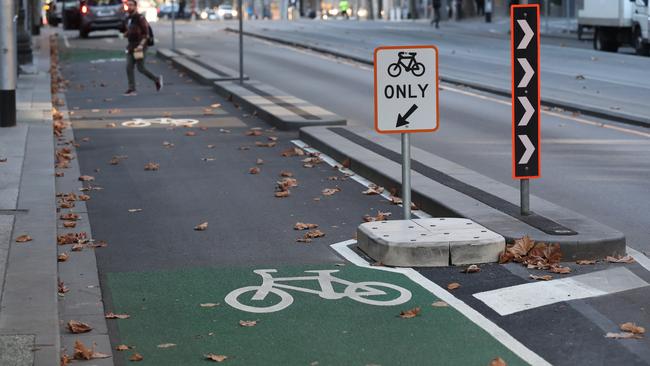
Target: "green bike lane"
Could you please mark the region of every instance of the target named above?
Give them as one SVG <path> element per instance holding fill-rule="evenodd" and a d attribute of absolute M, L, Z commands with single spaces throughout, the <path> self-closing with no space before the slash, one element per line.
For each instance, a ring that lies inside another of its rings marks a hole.
<path fill-rule="evenodd" d="M 76 139 L 81 142 L 77 150 L 82 174 L 94 175 L 99 190 L 90 192 L 92 198 L 87 204 L 93 235 L 109 244 L 96 252 L 106 313 L 129 314 L 129 319 L 108 320 L 112 347 L 124 344 L 132 349 L 112 352 L 116 365 L 130 364 L 129 358 L 136 352 L 143 356 L 142 365 L 202 365 L 208 363 L 205 354 L 226 355 L 225 364 L 246 365 L 486 365 L 499 356 L 510 365 L 527 364 L 491 334 L 451 306 L 432 306 L 441 299 L 403 274 L 353 264 L 329 246 L 354 237 L 356 227 L 367 213 L 393 212 L 392 219 L 399 219 L 400 209 L 379 196 L 361 195 L 365 187 L 323 162 L 310 169 L 303 166 L 306 156 L 283 157 L 280 152 L 293 146 L 297 133 L 276 131 L 269 126 L 160 62 L 149 62 L 152 71 L 165 74 L 166 88 L 157 95 L 143 82 L 137 99 L 121 97 L 124 63 L 109 61 L 89 64 L 92 54 L 79 59 L 70 58 L 63 72 L 73 86 L 65 93 L 69 105 L 75 112 L 73 123 Z M 200 122 L 191 129 L 156 126 L 138 129 L 121 127 L 122 122 L 143 115 L 153 117 L 156 113 L 181 118 L 195 118 Z M 274 187 L 281 171 L 291 171 L 299 182 L 287 198 L 274 198 Z M 297 221 L 316 223 L 326 235 L 307 244 L 295 241 L 306 232 L 292 229 Z M 264 279 L 254 270 L 275 269 L 270 275 L 279 279 L 270 293 L 253 298 Z M 314 279 L 290 280 L 296 277 L 317 277 L 318 271 L 328 271 L 334 277 L 321 283 Z M 246 311 L 287 303 L 287 298 L 293 299 L 288 306 L 273 312 Z M 422 310 L 414 318 L 402 318 L 399 313 L 418 307 Z M 251 286 L 234 301 L 225 301 L 229 293 Z M 144 171 L 143 166 L 150 161 L 160 163 L 159 171 Z M 210 222 L 207 231 L 193 231 L 193 227 L 203 221 Z M 262 158 L 259 175 L 247 173 Z M 323 189 L 336 187 L 341 190 L 330 196 L 322 194 Z M 274 147 L 257 147 L 255 142 L 266 143 L 276 138 Z M 246 136 L 250 128 L 260 128 L 261 136 Z M 115 156 L 125 156 L 117 166 L 107 164 Z M 204 113 L 207 106 L 220 104 L 213 113 Z M 241 326 L 240 321 L 257 321 L 253 327 Z M 92 75 L 93 85 L 75 86 L 88 83 L 88 75 Z M 320 287 L 331 283 L 331 291 Z M 114 122 L 118 128 L 105 127 Z M 130 213 L 136 207 L 143 211 Z"/>

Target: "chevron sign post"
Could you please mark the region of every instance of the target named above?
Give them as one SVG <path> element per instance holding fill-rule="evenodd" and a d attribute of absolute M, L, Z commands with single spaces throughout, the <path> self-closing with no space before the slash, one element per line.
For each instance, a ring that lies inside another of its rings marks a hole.
<path fill-rule="evenodd" d="M 513 128 L 512 143 L 513 155 L 513 179 L 521 179 L 521 208 L 522 214 L 529 214 L 528 185 L 528 178 L 540 178 L 540 86 L 539 63 L 540 42 L 539 35 L 539 5 L 534 3 L 529 5 L 512 5 L 511 10 L 512 81 L 512 106 Z"/>

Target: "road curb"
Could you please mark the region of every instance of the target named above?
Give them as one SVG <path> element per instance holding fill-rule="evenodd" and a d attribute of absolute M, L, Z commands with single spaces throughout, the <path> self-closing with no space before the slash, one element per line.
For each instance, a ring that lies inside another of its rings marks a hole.
<path fill-rule="evenodd" d="M 526 235 L 537 241 L 561 244 L 565 260 L 590 259 L 601 259 L 607 256 L 623 255 L 626 251 L 625 238 L 622 233 L 581 215 L 534 196 L 530 198 L 533 215 L 522 217 L 518 212 L 518 190 L 418 148 L 412 148 L 412 196 L 417 206 L 435 217 L 450 217 L 467 218 L 503 236 L 509 244 Z M 300 129 L 300 138 L 306 143 L 339 161 L 349 160 L 351 169 L 378 184 L 396 189 L 401 186 L 400 146 L 399 140 L 384 136 L 378 136 L 373 130 L 354 128 L 311 127 Z"/>
<path fill-rule="evenodd" d="M 635 115 L 618 111 L 614 111 L 597 106 L 587 106 L 547 97 L 542 97 L 541 105 L 552 108 L 560 108 L 572 112 L 578 112 L 584 115 L 600 118 L 606 118 L 617 122 L 644 127 L 650 127 L 650 117 Z M 306 49 L 325 54 L 350 60 L 368 65 L 373 65 L 372 59 L 359 57 L 321 47 L 311 45 L 282 39 L 247 31 L 243 31 L 244 35 L 299 48 Z M 474 82 L 470 80 L 440 75 L 440 81 L 448 83 L 462 85 L 478 90 L 506 97 L 511 97 L 511 90 Z M 225 30 L 229 32 L 238 33 L 238 30 L 227 27 Z"/>

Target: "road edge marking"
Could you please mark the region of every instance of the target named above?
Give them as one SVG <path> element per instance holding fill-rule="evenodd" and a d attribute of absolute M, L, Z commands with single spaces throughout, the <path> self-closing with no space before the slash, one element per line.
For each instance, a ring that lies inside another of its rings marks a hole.
<path fill-rule="evenodd" d="M 637 263 L 647 270 L 650 271 L 650 259 L 641 252 L 628 246 L 626 248 L 627 253 L 633 258 L 634 258 Z"/>
<path fill-rule="evenodd" d="M 493 322 L 465 303 L 412 268 L 393 268 L 372 266 L 351 249 L 348 246 L 357 242 L 352 239 L 330 245 L 331 248 L 349 262 L 357 266 L 365 268 L 402 274 L 434 295 L 447 303 L 502 344 L 512 352 L 531 365 L 546 365 L 550 366 L 551 364 L 529 349 L 515 338 Z"/>

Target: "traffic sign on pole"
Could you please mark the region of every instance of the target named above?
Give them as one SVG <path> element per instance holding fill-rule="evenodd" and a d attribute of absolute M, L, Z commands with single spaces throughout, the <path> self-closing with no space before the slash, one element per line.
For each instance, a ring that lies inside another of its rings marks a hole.
<path fill-rule="evenodd" d="M 438 92 L 438 49 L 432 45 L 421 45 L 419 46 L 385 46 L 376 48 L 374 52 L 374 72 L 375 130 L 380 133 L 400 133 L 431 132 L 437 130 L 439 123 Z"/>
<path fill-rule="evenodd" d="M 512 84 L 512 108 L 513 130 L 512 137 L 513 163 L 513 179 L 519 179 L 540 178 L 540 144 L 541 138 L 540 129 L 540 83 L 539 64 L 540 42 L 539 22 L 540 16 L 538 3 L 527 5 L 512 5 L 511 10 Z"/>

